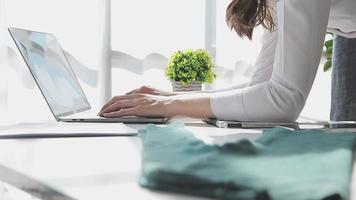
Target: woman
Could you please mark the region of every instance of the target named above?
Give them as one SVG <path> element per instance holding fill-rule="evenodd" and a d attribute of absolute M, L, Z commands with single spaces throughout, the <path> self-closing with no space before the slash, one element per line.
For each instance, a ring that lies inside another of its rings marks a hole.
<path fill-rule="evenodd" d="M 356 0 L 280 0 L 276 1 L 256 0 L 233 0 L 227 10 L 227 21 L 230 27 L 236 31 L 239 36 L 252 38 L 253 28 L 261 23 L 267 30 L 263 38 L 263 43 L 252 80 L 249 84 L 238 86 L 226 91 L 218 91 L 206 93 L 177 95 L 145 87 L 132 91 L 126 95 L 113 97 L 102 109 L 99 115 L 106 117 L 119 117 L 128 115 L 147 116 L 163 116 L 167 117 L 184 116 L 199 118 L 212 117 L 229 120 L 252 121 L 295 121 L 303 108 L 313 83 L 320 60 L 324 38 L 327 30 L 336 34 L 348 37 L 356 37 Z"/>

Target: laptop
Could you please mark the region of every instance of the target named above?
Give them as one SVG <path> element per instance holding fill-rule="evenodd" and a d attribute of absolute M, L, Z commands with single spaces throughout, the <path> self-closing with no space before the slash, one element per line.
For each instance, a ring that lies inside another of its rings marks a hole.
<path fill-rule="evenodd" d="M 34 79 L 47 103 L 52 113 L 57 121 L 70 122 L 106 122 L 111 123 L 115 122 L 130 123 L 165 123 L 168 118 L 156 117 L 141 117 L 129 116 L 117 118 L 105 118 L 97 116 L 97 111 L 93 110 L 78 81 L 65 55 L 56 38 L 53 34 L 16 28 L 7 28 Z"/>

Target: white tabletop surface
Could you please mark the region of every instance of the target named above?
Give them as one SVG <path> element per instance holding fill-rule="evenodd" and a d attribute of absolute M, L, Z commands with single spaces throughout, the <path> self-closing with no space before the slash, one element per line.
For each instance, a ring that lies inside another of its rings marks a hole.
<path fill-rule="evenodd" d="M 77 199 L 93 200 L 102 199 L 108 200 L 113 199 L 119 199 L 123 197 L 133 199 L 143 199 L 147 200 L 154 199 L 172 199 L 176 200 L 183 199 L 203 199 L 196 197 L 162 192 L 152 191 L 142 188 L 137 184 L 137 180 L 140 174 L 141 163 L 141 141 L 139 137 L 133 136 L 129 137 L 106 137 L 84 138 L 28 139 L 6 139 L 0 140 L 0 181 L 9 182 L 27 190 L 39 190 L 49 194 L 41 194 L 47 199 L 58 199 L 62 200 Z M 208 143 L 222 143 L 243 138 L 256 139 L 260 134 L 261 130 L 222 129 L 216 128 L 196 120 L 185 120 L 187 128 L 191 130 L 198 137 Z M 49 189 L 39 183 L 43 183 L 66 195 L 51 195 L 54 193 Z M 128 125 L 139 130 L 144 125 Z M 354 174 L 352 188 L 356 188 L 354 184 L 356 179 Z M 356 194 L 352 194 L 353 200 Z M 12 126 L 16 127 L 16 123 Z"/>

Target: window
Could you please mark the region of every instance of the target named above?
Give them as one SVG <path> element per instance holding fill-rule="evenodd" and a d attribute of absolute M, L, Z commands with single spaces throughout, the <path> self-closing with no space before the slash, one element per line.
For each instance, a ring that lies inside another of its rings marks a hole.
<path fill-rule="evenodd" d="M 111 93 L 115 95 L 124 93 L 131 89 L 147 84 L 166 90 L 171 90 L 171 85 L 163 73 L 170 56 L 174 51 L 186 49 L 208 48 L 212 52 L 216 62 L 218 77 L 214 85 L 215 89 L 247 81 L 253 70 L 253 66 L 260 49 L 261 27 L 254 32 L 254 40 L 241 39 L 227 27 L 225 20 L 225 10 L 231 0 L 151 0 L 147 1 L 137 0 L 111 0 L 111 36 L 112 88 Z M 34 113 L 43 113 L 42 117 L 48 119 L 51 115 L 41 95 L 7 32 L 4 27 L 11 26 L 54 33 L 63 48 L 72 62 L 71 63 L 90 102 L 95 107 L 101 105 L 100 98 L 101 93 L 98 89 L 98 74 L 101 69 L 102 25 L 104 21 L 101 11 L 104 0 L 87 1 L 83 0 L 64 0 L 58 1 L 36 0 L 0 0 L 0 60 L 7 56 L 9 68 L 0 67 L 3 77 L 5 73 L 8 81 L 4 83 L 5 78 L 1 78 L 2 82 L 0 88 L 0 105 L 7 99 L 9 110 L 26 118 Z M 313 105 L 306 104 L 305 114 L 320 113 L 315 117 L 327 119 L 330 101 L 329 87 L 330 73 L 319 73 L 308 102 Z M 324 104 L 317 103 L 317 97 L 324 96 Z M 32 106 L 24 105 L 24 100 L 31 102 Z M 6 48 L 5 39 L 10 49 Z M 316 104 L 323 106 L 315 108 Z"/>
<path fill-rule="evenodd" d="M 113 52 L 112 65 L 113 69 L 112 74 L 113 77 L 112 94 L 121 94 L 130 89 L 136 88 L 144 84 L 147 84 L 164 89 L 169 90 L 171 86 L 164 74 L 164 70 L 171 54 L 178 50 L 204 48 L 205 22 L 205 0 L 173 0 L 169 1 L 165 0 L 153 0 L 147 1 L 137 0 L 112 1 L 112 46 Z"/>
<path fill-rule="evenodd" d="M 218 74 L 217 87 L 221 87 L 241 81 L 246 81 L 248 76 L 252 71 L 252 67 L 258 54 L 260 46 L 258 41 L 261 34 L 260 30 L 256 31 L 255 40 L 251 42 L 246 39 L 240 40 L 234 32 L 230 31 L 225 22 L 225 10 L 230 0 L 205 0 L 191 1 L 187 0 L 175 1 L 155 0 L 142 2 L 138 0 L 131 1 L 112 1 L 112 47 L 114 52 L 113 61 L 113 93 L 119 94 L 125 91 L 127 87 L 125 83 L 130 82 L 132 88 L 136 88 L 143 84 L 148 84 L 168 90 L 170 89 L 170 83 L 164 75 L 164 69 L 171 53 L 177 50 L 193 48 L 208 48 L 210 44 L 216 52 L 216 61 Z M 206 37 L 212 37 L 209 45 Z M 240 74 L 236 76 L 232 76 L 235 72 Z"/>

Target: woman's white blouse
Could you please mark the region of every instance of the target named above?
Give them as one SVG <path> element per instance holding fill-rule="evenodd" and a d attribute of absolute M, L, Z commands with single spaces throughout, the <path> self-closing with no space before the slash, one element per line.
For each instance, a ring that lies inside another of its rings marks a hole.
<path fill-rule="evenodd" d="M 304 106 L 315 78 L 319 64 L 326 31 L 329 31 L 341 35 L 345 37 L 356 38 L 356 0 L 279 0 L 276 4 L 278 23 L 278 29 L 272 32 L 266 31 L 263 37 L 263 42 L 261 51 L 255 66 L 255 72 L 248 87 L 221 92 L 214 93 L 211 97 L 211 107 L 215 116 L 219 119 L 249 121 L 295 121 L 298 117 Z"/>

